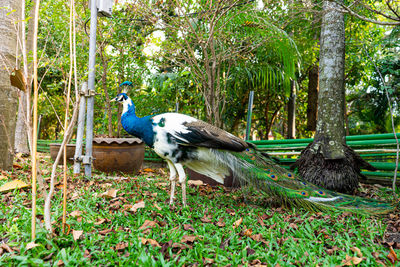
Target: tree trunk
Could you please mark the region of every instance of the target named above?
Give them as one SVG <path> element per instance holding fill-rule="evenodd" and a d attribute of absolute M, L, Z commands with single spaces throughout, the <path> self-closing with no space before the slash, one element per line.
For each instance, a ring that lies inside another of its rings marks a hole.
<path fill-rule="evenodd" d="M 324 15 L 322 21 L 320 53 L 319 95 L 318 102 L 318 116 L 315 139 L 318 140 L 321 147 L 321 152 L 325 159 L 341 159 L 345 158 L 343 146 L 345 142 L 344 121 L 344 98 L 345 94 L 344 85 L 344 63 L 345 47 L 344 14 L 334 9 L 339 9 L 338 4 L 328 1 L 324 1 L 323 5 Z"/>
<path fill-rule="evenodd" d="M 3 67 L 0 70 L 0 169 L 11 169 L 13 162 L 15 128 L 15 126 L 17 107 L 17 93 L 16 88 L 12 87 L 10 82 L 9 71 Z M 2 9 L 0 9 L 0 36 L 1 42 L 0 49 L 0 53 L 6 61 L 8 65 L 14 66 L 16 53 L 17 39 L 17 34 L 14 28 L 14 24 L 20 13 L 20 4 L 14 0 L 2 0 Z M 17 12 L 9 12 L 14 10 Z"/>
<path fill-rule="evenodd" d="M 124 50 L 125 49 L 121 48 L 119 50 L 121 57 L 122 62 L 121 62 L 119 70 L 118 81 L 118 85 L 119 85 L 125 80 L 124 73 L 124 67 L 125 63 Z M 117 116 L 118 120 L 117 125 L 117 137 L 121 137 L 122 126 L 121 121 L 122 109 L 122 105 L 117 105 L 118 107 L 118 112 L 117 110 L 118 115 Z M 120 92 L 121 93 L 122 88 L 120 87 L 118 87 L 117 92 L 117 96 Z"/>
<path fill-rule="evenodd" d="M 309 80 L 308 85 L 307 116 L 307 124 L 306 129 L 310 131 L 315 131 L 316 129 L 317 116 L 318 98 L 319 85 L 318 78 L 319 78 L 318 67 L 319 66 L 315 65 L 309 70 L 308 76 Z"/>
<path fill-rule="evenodd" d="M 249 93 L 250 89 L 247 89 L 244 94 L 242 99 L 240 100 L 241 104 L 239 109 L 234 119 L 234 121 L 229 131 L 229 132 L 233 133 L 238 132 L 239 125 L 242 119 L 245 115 L 247 110 L 246 108 L 246 104 L 249 100 Z"/>
<path fill-rule="evenodd" d="M 102 77 L 101 77 L 103 89 L 105 94 L 106 102 L 106 110 L 108 118 L 108 136 L 111 137 L 113 136 L 112 125 L 112 117 L 110 97 L 109 96 L 107 86 L 107 78 L 108 60 L 105 54 L 104 48 L 101 44 L 100 49 L 100 54 L 103 70 Z"/>
<path fill-rule="evenodd" d="M 296 122 L 296 84 L 292 79 L 290 84 L 291 88 L 289 100 L 287 105 L 288 111 L 288 123 L 286 139 L 295 139 L 296 131 L 296 126 L 295 128 Z"/>
<path fill-rule="evenodd" d="M 305 180 L 328 189 L 344 192 L 352 192 L 358 185 L 358 177 L 360 173 L 360 167 L 365 165 L 362 159 L 350 148 L 345 143 L 344 116 L 344 98 L 345 94 L 344 85 L 344 62 L 345 44 L 344 17 L 342 12 L 338 11 L 340 7 L 336 2 L 324 1 L 323 6 L 324 16 L 323 14 L 321 33 L 319 86 L 318 109 L 318 116 L 316 130 L 316 135 L 313 142 L 302 152 L 300 157 L 295 164 L 298 168 L 298 172 Z"/>

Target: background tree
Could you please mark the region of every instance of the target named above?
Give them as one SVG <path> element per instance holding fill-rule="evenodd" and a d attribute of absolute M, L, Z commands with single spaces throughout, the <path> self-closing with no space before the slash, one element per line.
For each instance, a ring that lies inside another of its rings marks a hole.
<path fill-rule="evenodd" d="M 318 102 L 318 115 L 315 139 L 301 154 L 300 158 L 296 161 L 296 165 L 300 174 L 305 180 L 329 189 L 345 192 L 352 192 L 358 185 L 358 178 L 360 171 L 359 166 L 364 163 L 359 156 L 354 153 L 350 148 L 345 145 L 344 112 L 345 95 L 344 84 L 345 37 L 345 32 L 344 15 L 338 9 L 338 4 L 328 1 L 323 1 L 323 8 L 324 13 L 322 21 L 320 56 L 319 95 Z"/>
<path fill-rule="evenodd" d="M 288 39 L 285 33 L 266 19 L 267 14 L 261 10 L 257 10 L 253 2 L 233 1 L 201 1 L 195 4 L 181 4 L 179 1 L 158 6 L 153 6 L 154 10 L 144 10 L 145 15 L 151 13 L 156 14 L 160 13 L 162 18 L 160 29 L 165 33 L 165 39 L 162 43 L 160 53 L 155 56 L 162 58 L 158 64 L 162 64 L 164 69 L 172 70 L 177 67 L 190 71 L 202 94 L 205 108 L 205 116 L 207 121 L 223 128 L 222 117 L 227 107 L 227 88 L 232 69 L 241 59 L 247 59 L 248 64 L 257 63 L 257 59 L 251 60 L 254 56 L 256 50 L 267 43 L 274 44 Z M 284 47 L 276 44 L 275 49 L 281 58 L 288 59 L 282 55 L 288 55 L 288 50 L 284 51 Z M 288 64 L 280 67 L 286 69 L 284 80 L 294 73 L 293 67 Z M 246 27 L 246 23 L 250 24 L 254 27 Z"/>

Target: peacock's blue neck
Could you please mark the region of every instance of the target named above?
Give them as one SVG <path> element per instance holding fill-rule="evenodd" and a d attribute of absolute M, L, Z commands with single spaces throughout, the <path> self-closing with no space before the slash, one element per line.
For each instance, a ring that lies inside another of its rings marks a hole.
<path fill-rule="evenodd" d="M 121 119 L 121 123 L 123 127 L 128 133 L 137 137 L 143 140 L 148 146 L 153 147 L 154 141 L 154 134 L 152 124 L 152 116 L 148 116 L 141 118 L 137 117 L 135 111 L 135 106 L 129 98 L 130 102 L 124 103 L 124 107 Z"/>

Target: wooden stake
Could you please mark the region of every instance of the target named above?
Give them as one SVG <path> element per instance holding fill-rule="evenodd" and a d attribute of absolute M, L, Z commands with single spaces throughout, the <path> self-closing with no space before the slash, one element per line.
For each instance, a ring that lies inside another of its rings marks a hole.
<path fill-rule="evenodd" d="M 70 51 L 70 65 L 68 85 L 66 106 L 65 115 L 64 129 L 68 129 L 68 117 L 69 111 L 70 97 L 72 78 L 74 58 L 73 53 L 73 39 L 72 35 L 73 27 L 73 16 L 74 14 L 73 9 L 74 5 L 73 0 L 70 0 L 70 20 L 69 37 L 70 47 L 69 45 Z M 62 226 L 62 230 L 65 235 L 66 217 L 66 212 L 67 190 L 67 144 L 65 143 L 63 148 L 64 152 L 63 157 L 64 162 L 63 187 L 63 207 Z"/>
<path fill-rule="evenodd" d="M 36 191 L 37 191 L 36 187 L 37 165 L 37 136 L 36 131 L 37 133 L 38 110 L 37 106 L 38 98 L 38 85 L 37 68 L 38 70 L 37 61 L 37 48 L 38 30 L 38 26 L 39 10 L 40 0 L 36 0 L 36 6 L 34 20 L 34 25 L 33 48 L 33 66 L 34 72 L 33 76 L 34 80 L 33 84 L 34 84 L 33 112 L 33 126 L 32 137 L 33 137 L 32 146 L 32 204 L 31 233 L 32 241 L 34 241 L 36 234 Z"/>

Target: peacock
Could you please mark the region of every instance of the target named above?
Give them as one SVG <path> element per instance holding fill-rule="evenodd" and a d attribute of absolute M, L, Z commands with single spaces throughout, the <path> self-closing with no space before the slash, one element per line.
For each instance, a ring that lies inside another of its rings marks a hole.
<path fill-rule="evenodd" d="M 182 196 L 182 203 L 186 207 L 186 177 L 184 166 L 209 177 L 222 184 L 226 178 L 232 171 L 234 178 L 245 184 L 250 184 L 268 195 L 279 198 L 284 204 L 301 206 L 316 211 L 335 208 L 349 211 L 373 214 L 382 214 L 390 211 L 394 208 L 388 203 L 342 194 L 322 189 L 312 184 L 301 180 L 293 173 L 282 168 L 272 161 L 266 154 L 261 152 L 253 145 L 219 128 L 190 116 L 178 113 L 166 113 L 141 117 L 137 117 L 134 102 L 124 93 L 120 93 L 112 100 L 123 104 L 121 122 L 124 129 L 130 134 L 141 139 L 167 162 L 170 172 L 169 178 L 171 183 L 170 199 L 169 203 L 173 205 L 176 184 L 177 180 L 181 184 Z"/>

